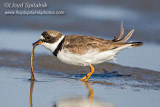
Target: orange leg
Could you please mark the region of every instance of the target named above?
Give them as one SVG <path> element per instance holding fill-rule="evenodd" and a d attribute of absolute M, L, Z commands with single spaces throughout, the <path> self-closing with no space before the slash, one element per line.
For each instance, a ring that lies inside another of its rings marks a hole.
<path fill-rule="evenodd" d="M 87 75 L 80 79 L 82 81 L 88 81 L 88 80 L 90 77 L 94 72 L 94 68 L 90 63 L 89 65 L 91 70 L 90 71 Z"/>

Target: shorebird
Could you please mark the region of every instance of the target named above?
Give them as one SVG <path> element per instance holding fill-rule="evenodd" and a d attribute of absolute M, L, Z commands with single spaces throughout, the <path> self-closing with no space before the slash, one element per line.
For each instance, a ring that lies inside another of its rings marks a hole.
<path fill-rule="evenodd" d="M 67 64 L 75 65 L 80 66 L 90 66 L 90 71 L 87 75 L 80 79 L 82 81 L 88 81 L 88 80 L 93 73 L 94 72 L 94 68 L 93 65 L 96 64 L 102 63 L 109 60 L 113 60 L 117 59 L 115 58 L 118 53 L 124 49 L 129 48 L 135 47 L 143 45 L 143 43 L 141 42 L 128 42 L 126 41 L 130 38 L 134 31 L 134 29 L 131 30 L 126 36 L 122 38 L 122 37 L 124 33 L 123 23 L 121 23 L 120 32 L 118 36 L 114 37 L 114 39 L 112 40 L 108 40 L 96 37 L 80 35 L 65 35 L 59 32 L 54 30 L 50 30 L 44 31 L 41 35 L 40 39 L 36 42 L 32 44 L 35 45 L 41 45 L 50 50 L 53 54 L 55 56 L 61 61 Z"/>

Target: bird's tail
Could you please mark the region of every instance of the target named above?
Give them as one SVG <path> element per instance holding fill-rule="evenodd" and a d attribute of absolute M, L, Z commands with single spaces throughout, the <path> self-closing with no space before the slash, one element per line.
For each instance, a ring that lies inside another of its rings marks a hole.
<path fill-rule="evenodd" d="M 120 32 L 118 36 L 114 37 L 115 38 L 111 41 L 118 42 L 124 43 L 127 42 L 127 41 L 132 35 L 134 31 L 134 29 L 131 30 L 126 36 L 122 38 L 122 37 L 124 33 L 123 22 L 121 22 Z M 143 43 L 141 42 L 130 42 L 127 44 L 132 44 L 131 47 L 135 47 L 143 45 Z"/>
<path fill-rule="evenodd" d="M 131 47 L 135 47 L 142 46 L 144 44 L 141 42 L 133 42 L 128 44 L 132 44 Z"/>

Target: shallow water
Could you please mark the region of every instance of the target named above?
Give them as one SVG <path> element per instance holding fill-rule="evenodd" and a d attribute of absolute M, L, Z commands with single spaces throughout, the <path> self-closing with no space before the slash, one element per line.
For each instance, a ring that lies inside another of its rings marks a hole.
<path fill-rule="evenodd" d="M 69 78 L 65 78 L 65 76 L 56 74 L 52 75 L 50 75 L 42 73 L 35 73 L 36 80 L 33 85 L 30 80 L 28 80 L 30 77 L 30 72 L 27 71 L 22 69 L 4 68 L 1 67 L 0 70 L 0 106 L 11 107 L 9 106 L 24 107 L 29 107 L 31 102 L 33 106 L 38 107 L 51 107 L 57 105 L 61 105 L 65 104 L 66 106 L 73 103 L 74 104 L 83 105 L 83 107 L 90 107 L 90 105 L 95 105 L 95 107 L 101 107 L 100 105 L 105 105 L 103 106 L 102 107 L 113 107 L 111 106 L 120 107 L 136 107 L 134 106 L 141 107 L 152 107 L 150 106 L 156 107 L 160 106 L 159 100 L 160 98 L 160 90 L 146 89 L 127 86 L 126 86 L 122 88 L 114 85 L 107 85 L 92 83 L 93 82 L 86 83 L 82 83 L 81 81 L 74 79 Z M 30 98 L 30 92 L 33 87 L 32 100 Z M 67 103 L 65 102 L 69 102 L 69 104 Z"/>

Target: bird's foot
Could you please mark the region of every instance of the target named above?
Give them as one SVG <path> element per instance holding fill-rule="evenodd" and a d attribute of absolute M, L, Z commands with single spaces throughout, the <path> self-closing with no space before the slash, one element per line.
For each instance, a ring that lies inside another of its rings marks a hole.
<path fill-rule="evenodd" d="M 91 70 L 87 75 L 80 79 L 82 81 L 83 81 L 87 82 L 91 75 L 92 75 L 94 71 L 94 67 L 90 64 L 89 65 L 91 69 Z"/>

